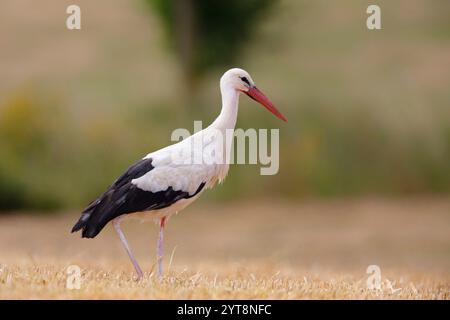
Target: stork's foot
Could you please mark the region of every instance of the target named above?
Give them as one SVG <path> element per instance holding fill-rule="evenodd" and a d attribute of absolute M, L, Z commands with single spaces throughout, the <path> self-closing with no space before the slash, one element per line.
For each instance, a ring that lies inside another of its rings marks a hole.
<path fill-rule="evenodd" d="M 136 270 L 136 276 L 135 280 L 136 282 L 140 282 L 143 279 L 144 275 L 142 271 L 139 266 L 138 266 Z"/>

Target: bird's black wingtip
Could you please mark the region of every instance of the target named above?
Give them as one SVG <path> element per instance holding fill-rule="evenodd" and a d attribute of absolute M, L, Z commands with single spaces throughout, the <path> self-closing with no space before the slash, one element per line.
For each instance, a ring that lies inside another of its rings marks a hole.
<path fill-rule="evenodd" d="M 84 228 L 82 232 L 82 238 L 86 238 L 90 239 L 95 237 L 99 232 L 100 231 L 96 228 Z"/>
<path fill-rule="evenodd" d="M 72 228 L 71 233 L 74 233 L 79 231 L 82 230 L 81 237 L 84 238 L 93 238 L 99 233 L 94 229 L 90 228 L 86 228 L 88 227 L 84 225 L 80 226 L 77 224 Z"/>
<path fill-rule="evenodd" d="M 73 226 L 72 230 L 71 228 L 71 233 L 72 233 L 76 232 L 80 230 L 84 227 L 85 227 L 86 222 L 81 219 Z"/>
<path fill-rule="evenodd" d="M 90 216 L 90 213 L 83 213 L 78 221 L 73 227 L 71 231 L 71 233 L 77 232 L 78 231 L 82 229 L 83 229 L 83 234 Z"/>
<path fill-rule="evenodd" d="M 78 227 L 77 229 L 75 225 L 71 230 L 70 233 L 74 233 L 80 230 Z"/>

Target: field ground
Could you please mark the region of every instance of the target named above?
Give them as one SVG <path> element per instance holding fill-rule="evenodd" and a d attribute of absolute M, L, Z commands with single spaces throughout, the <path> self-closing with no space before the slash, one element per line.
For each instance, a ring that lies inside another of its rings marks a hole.
<path fill-rule="evenodd" d="M 94 240 L 82 240 L 78 234 L 72 235 L 68 232 L 79 215 L 74 212 L 51 216 L 20 213 L 0 216 L 0 299 L 33 298 L 86 299 L 152 299 L 156 298 L 221 299 L 247 298 L 254 299 L 385 299 L 450 299 L 450 198 L 425 198 L 420 199 L 385 200 L 373 199 L 339 201 L 288 203 L 267 200 L 263 203 L 194 205 L 169 221 L 166 234 L 166 275 L 160 282 L 152 275 L 157 229 L 156 225 L 131 222 L 123 224 L 125 232 L 143 268 L 147 271 L 145 280 L 138 282 L 133 280 L 133 269 L 110 225 Z M 81 267 L 81 288 L 77 290 L 66 290 L 67 269 L 71 264 Z M 370 265 L 378 265 L 381 270 L 381 291 L 368 290 L 366 269 Z"/>

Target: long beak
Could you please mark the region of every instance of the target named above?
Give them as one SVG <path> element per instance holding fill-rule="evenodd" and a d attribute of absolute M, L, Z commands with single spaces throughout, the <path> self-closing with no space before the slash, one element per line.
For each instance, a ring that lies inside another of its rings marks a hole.
<path fill-rule="evenodd" d="M 280 119 L 286 122 L 287 122 L 287 119 L 281 113 L 273 104 L 260 90 L 253 86 L 254 87 L 250 87 L 248 91 L 244 92 L 246 94 L 251 98 L 261 104 L 273 114 Z"/>

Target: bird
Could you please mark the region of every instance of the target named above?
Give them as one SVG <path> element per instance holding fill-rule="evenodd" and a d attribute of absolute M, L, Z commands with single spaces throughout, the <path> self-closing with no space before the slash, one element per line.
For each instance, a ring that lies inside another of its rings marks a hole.
<path fill-rule="evenodd" d="M 224 73 L 220 80 L 220 88 L 222 99 L 222 107 L 219 115 L 209 126 L 178 142 L 148 154 L 132 165 L 109 186 L 103 194 L 89 204 L 83 211 L 80 218 L 73 227 L 71 233 L 81 230 L 82 238 L 95 238 L 110 221 L 111 222 L 136 271 L 138 280 L 142 279 L 144 274 L 129 245 L 121 228 L 121 223 L 124 218 L 134 217 L 145 220 L 156 220 L 159 224 L 159 232 L 157 241 L 156 252 L 157 276 L 161 277 L 163 273 L 163 246 L 164 230 L 169 217 L 185 208 L 197 199 L 206 189 L 210 189 L 218 182 L 222 182 L 228 173 L 231 141 L 222 138 L 225 132 L 233 132 L 237 120 L 239 97 L 242 92 L 259 103 L 280 119 L 287 122 L 286 118 L 264 94 L 258 89 L 249 73 L 239 68 L 232 68 Z M 193 161 L 193 154 L 199 155 L 201 161 Z"/>

